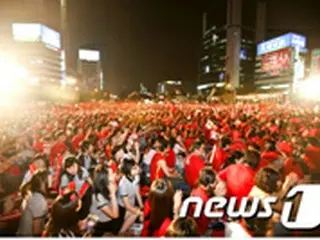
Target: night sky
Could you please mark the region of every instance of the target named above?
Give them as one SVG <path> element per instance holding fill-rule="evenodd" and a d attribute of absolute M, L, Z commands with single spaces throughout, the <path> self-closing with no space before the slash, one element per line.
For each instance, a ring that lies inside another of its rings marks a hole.
<path fill-rule="evenodd" d="M 70 38 L 72 45 L 74 66 L 76 62 L 76 49 L 81 46 L 92 45 L 100 49 L 103 53 L 103 61 L 106 89 L 115 93 L 128 92 L 139 89 L 139 82 L 143 83 L 154 92 L 157 82 L 169 79 L 183 79 L 186 92 L 194 91 L 196 84 L 198 68 L 198 63 L 201 47 L 202 13 L 208 8 L 208 4 L 214 4 L 214 2 L 227 0 L 70 0 L 69 12 L 70 24 Z M 304 34 L 309 37 L 309 48 L 320 47 L 320 27 L 319 0 L 268 0 L 268 6 L 268 28 L 273 30 L 272 34 L 289 30 Z M 243 9 L 244 13 L 254 11 L 256 9 Z M 222 14 L 218 10 L 217 15 Z"/>

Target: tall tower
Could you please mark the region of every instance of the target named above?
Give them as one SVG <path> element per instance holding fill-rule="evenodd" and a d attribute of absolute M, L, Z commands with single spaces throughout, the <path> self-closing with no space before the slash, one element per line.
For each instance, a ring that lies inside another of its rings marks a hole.
<path fill-rule="evenodd" d="M 241 33 L 242 11 L 242 0 L 228 0 L 227 15 L 227 49 L 226 70 L 226 74 L 228 79 L 233 87 L 239 87 L 240 63 L 241 39 Z"/>
<path fill-rule="evenodd" d="M 203 19 L 202 28 L 202 36 L 204 37 L 207 30 L 207 13 L 205 13 L 207 12 L 203 13 L 203 18 L 202 21 Z"/>
<path fill-rule="evenodd" d="M 68 15 L 68 9 L 67 0 L 60 0 L 60 5 L 61 11 L 60 9 L 61 17 L 61 24 L 62 42 L 62 47 L 64 51 L 65 64 L 65 72 L 68 73 L 69 68 L 70 64 L 69 49 L 69 44 L 68 25 L 68 18 L 67 13 Z"/>
<path fill-rule="evenodd" d="M 266 34 L 266 1 L 264 0 L 258 0 L 257 6 L 257 10 L 256 29 L 256 42 L 259 43 L 265 40 Z"/>

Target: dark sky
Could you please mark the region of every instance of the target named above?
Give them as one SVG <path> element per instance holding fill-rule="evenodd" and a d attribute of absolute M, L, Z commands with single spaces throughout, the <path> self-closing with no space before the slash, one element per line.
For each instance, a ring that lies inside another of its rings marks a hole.
<path fill-rule="evenodd" d="M 140 81 L 154 91 L 156 83 L 163 80 L 181 78 L 184 82 L 187 92 L 195 87 L 197 77 L 198 65 L 201 43 L 202 13 L 207 7 L 209 3 L 226 0 L 70 0 L 70 30 L 74 62 L 76 61 L 76 50 L 80 45 L 94 44 L 102 50 L 106 89 L 119 93 L 122 87 L 127 91 L 138 90 Z M 312 47 L 320 47 L 320 27 L 319 0 L 268 0 L 268 27 L 283 30 L 293 30 L 306 34 L 311 38 L 309 42 Z M 249 11 L 255 11 L 255 9 L 243 9 L 244 14 Z M 222 14 L 217 11 L 217 15 Z"/>

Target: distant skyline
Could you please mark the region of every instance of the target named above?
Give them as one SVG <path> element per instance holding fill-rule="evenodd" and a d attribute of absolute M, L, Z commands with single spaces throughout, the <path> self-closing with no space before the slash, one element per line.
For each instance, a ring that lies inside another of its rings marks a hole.
<path fill-rule="evenodd" d="M 148 88 L 155 90 L 157 82 L 167 79 L 174 79 L 178 78 L 183 80 L 187 92 L 195 91 L 202 36 L 202 15 L 208 6 L 225 0 L 202 0 L 194 1 L 172 0 L 141 0 L 137 1 L 123 0 L 69 0 L 70 35 L 72 46 L 72 57 L 75 68 L 77 53 L 77 49 L 88 44 L 93 45 L 102 50 L 105 81 L 106 89 L 117 93 L 124 92 L 128 93 L 139 88 L 139 83 L 143 83 Z M 292 31 L 307 35 L 309 37 L 308 48 L 320 47 L 320 31 L 318 27 L 320 23 L 320 16 L 318 12 L 320 5 L 318 0 L 300 0 L 296 1 L 284 0 L 267 0 L 267 28 L 274 31 L 269 36 L 283 32 Z M 257 9 L 243 9 L 243 14 L 251 14 Z M 217 17 L 224 17 L 225 12 L 217 11 Z"/>

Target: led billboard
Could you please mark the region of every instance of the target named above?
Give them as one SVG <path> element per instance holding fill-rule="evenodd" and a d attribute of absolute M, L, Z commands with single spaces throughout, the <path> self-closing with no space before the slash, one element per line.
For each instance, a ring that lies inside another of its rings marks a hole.
<path fill-rule="evenodd" d="M 60 49 L 61 49 L 61 38 L 60 33 L 43 25 L 41 27 L 41 41 L 46 44 L 53 47 Z"/>
<path fill-rule="evenodd" d="M 272 39 L 262 43 L 258 44 L 257 49 L 257 55 L 263 55 L 272 52 L 276 51 L 290 47 L 298 47 L 303 49 L 306 48 L 306 37 L 304 36 L 293 33 L 289 33 L 276 38 Z"/>
<path fill-rule="evenodd" d="M 262 56 L 261 63 L 261 68 L 263 72 L 267 72 L 276 71 L 276 70 L 289 68 L 292 64 L 292 53 L 291 48 L 287 48 L 287 49 L 280 50 L 275 52 L 266 54 Z"/>
<path fill-rule="evenodd" d="M 92 50 L 80 49 L 79 52 L 79 59 L 81 60 L 93 62 L 98 62 L 100 59 L 100 52 L 96 50 Z"/>
<path fill-rule="evenodd" d="M 36 42 L 40 41 L 41 35 L 41 24 L 30 23 L 15 23 L 12 25 L 13 37 L 15 41 L 30 42 Z"/>
<path fill-rule="evenodd" d="M 42 42 L 45 44 L 55 48 L 61 49 L 61 38 L 60 33 L 43 25 L 36 23 L 14 23 L 12 26 L 13 39 L 16 41 L 23 42 Z"/>

